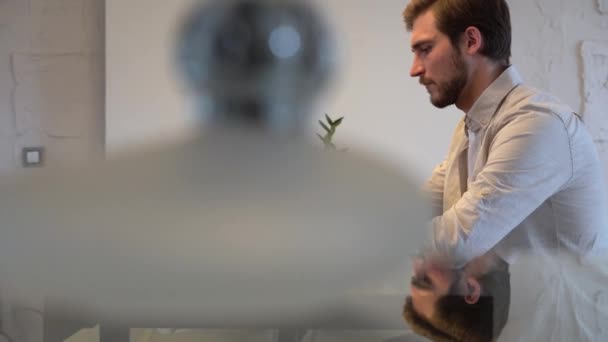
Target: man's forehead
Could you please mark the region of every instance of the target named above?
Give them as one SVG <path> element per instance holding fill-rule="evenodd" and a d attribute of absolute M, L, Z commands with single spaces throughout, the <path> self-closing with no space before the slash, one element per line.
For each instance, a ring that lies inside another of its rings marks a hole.
<path fill-rule="evenodd" d="M 419 16 L 414 22 L 411 34 L 411 46 L 413 47 L 421 42 L 428 41 L 432 41 L 438 38 L 439 32 L 435 24 L 435 17 L 432 11 L 429 10 Z"/>

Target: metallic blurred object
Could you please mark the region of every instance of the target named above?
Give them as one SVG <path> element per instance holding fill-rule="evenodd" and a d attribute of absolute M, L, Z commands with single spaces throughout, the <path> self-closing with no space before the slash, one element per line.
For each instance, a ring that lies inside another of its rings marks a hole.
<path fill-rule="evenodd" d="M 304 2 L 289 0 L 226 0 L 197 7 L 187 19 L 178 41 L 178 66 L 184 77 L 202 97 L 203 112 L 212 114 L 211 121 L 215 123 L 230 120 L 232 124 L 253 124 L 283 135 L 292 136 L 300 133 L 309 108 L 327 84 L 335 64 L 335 53 L 330 34 L 325 23 L 316 11 Z"/>
<path fill-rule="evenodd" d="M 0 235 L 0 281 L 27 295 L 48 297 L 69 313 L 132 326 L 207 327 L 269 327 L 292 326 L 339 311 L 339 299 L 408 266 L 408 258 L 424 237 L 425 208 L 417 196 L 416 187 L 400 171 L 377 160 L 355 153 L 328 153 L 296 139 L 303 130 L 302 117 L 326 81 L 331 70 L 331 50 L 323 23 L 304 2 L 281 0 L 221 0 L 194 10 L 179 39 L 179 55 L 184 74 L 204 100 L 213 123 L 205 134 L 191 142 L 74 169 L 49 170 L 33 175 L 4 179 L 0 199 L 0 215 L 3 225 Z M 388 310 L 400 322 L 399 301 Z"/>

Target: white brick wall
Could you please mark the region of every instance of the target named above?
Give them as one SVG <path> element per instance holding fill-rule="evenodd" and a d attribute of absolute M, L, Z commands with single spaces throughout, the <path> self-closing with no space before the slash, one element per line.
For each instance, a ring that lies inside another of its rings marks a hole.
<path fill-rule="evenodd" d="M 21 168 L 21 151 L 23 147 L 45 146 L 47 166 L 63 162 L 80 162 L 103 155 L 103 118 L 104 50 L 103 26 L 104 0 L 1 0 L 0 5 L 0 169 L 5 172 Z"/>
<path fill-rule="evenodd" d="M 557 0 L 508 0 L 512 12 L 513 30 L 513 61 L 518 66 L 526 81 L 533 85 L 551 92 L 567 103 L 576 111 L 582 114 L 596 141 L 605 169 L 606 180 L 608 183 L 608 145 L 605 141 L 608 137 L 608 84 L 608 9 L 606 0 L 587 0 L 579 1 Z"/>

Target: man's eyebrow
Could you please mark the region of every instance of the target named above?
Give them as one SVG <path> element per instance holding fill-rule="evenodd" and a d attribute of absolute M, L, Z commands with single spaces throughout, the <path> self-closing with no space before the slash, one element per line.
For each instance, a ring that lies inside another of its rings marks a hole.
<path fill-rule="evenodd" d="M 420 49 L 422 45 L 430 44 L 434 41 L 431 39 L 424 39 L 426 40 L 422 40 L 418 41 L 412 45 L 411 50 L 412 48 L 412 51 L 418 50 Z"/>
<path fill-rule="evenodd" d="M 411 277 L 411 284 L 415 287 L 422 290 L 432 290 L 434 287 L 430 278 L 426 277 L 424 277 L 428 280 L 424 281 L 419 277 L 415 275 Z"/>

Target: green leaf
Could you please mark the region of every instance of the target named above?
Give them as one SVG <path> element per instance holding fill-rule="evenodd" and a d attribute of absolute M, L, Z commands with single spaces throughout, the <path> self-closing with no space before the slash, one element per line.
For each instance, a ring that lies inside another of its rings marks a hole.
<path fill-rule="evenodd" d="M 332 120 L 330 116 L 326 112 L 325 115 L 326 123 L 321 120 L 318 121 L 320 125 L 325 131 L 325 135 L 324 135 L 318 133 L 316 134 L 321 140 L 324 144 L 324 148 L 327 150 L 338 150 L 337 146 L 333 142 L 333 137 L 336 132 L 336 128 L 343 122 L 344 117 L 341 117 L 336 120 Z M 338 151 L 347 151 L 347 148 L 342 148 Z"/>
<path fill-rule="evenodd" d="M 319 124 L 324 128 L 326 132 L 330 133 L 333 130 L 329 128 L 326 124 L 319 120 Z"/>
<path fill-rule="evenodd" d="M 331 143 L 330 138 L 329 140 L 327 136 L 324 136 L 326 137 L 319 135 L 321 134 L 317 134 L 317 135 L 326 146 Z"/>

